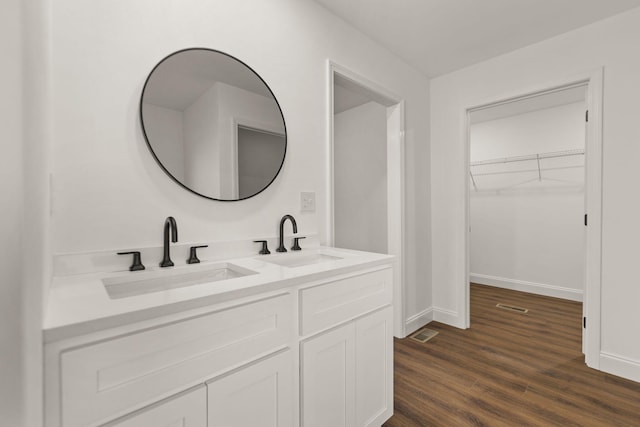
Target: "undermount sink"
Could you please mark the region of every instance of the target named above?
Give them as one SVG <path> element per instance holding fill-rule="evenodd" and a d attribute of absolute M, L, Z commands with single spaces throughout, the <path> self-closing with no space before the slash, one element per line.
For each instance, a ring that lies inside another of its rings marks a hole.
<path fill-rule="evenodd" d="M 313 253 L 311 254 L 301 254 L 281 255 L 277 258 L 267 259 L 264 261 L 271 263 L 290 268 L 322 263 L 340 260 L 343 257 L 318 253 Z"/>
<path fill-rule="evenodd" d="M 232 279 L 258 273 L 256 272 L 230 263 L 219 263 L 214 265 L 194 267 L 195 271 L 176 270 L 133 273 L 131 275 L 101 279 L 110 299 L 118 299 L 201 284 Z"/>

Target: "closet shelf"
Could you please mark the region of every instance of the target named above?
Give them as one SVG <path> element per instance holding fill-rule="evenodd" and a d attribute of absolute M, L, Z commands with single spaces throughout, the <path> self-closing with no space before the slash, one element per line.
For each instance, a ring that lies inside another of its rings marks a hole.
<path fill-rule="evenodd" d="M 546 170 L 567 169 L 565 168 L 579 167 L 574 165 L 561 167 L 542 168 L 540 162 L 541 160 L 564 157 L 584 155 L 585 153 L 584 149 L 569 150 L 550 152 L 540 153 L 522 156 L 516 156 L 484 160 L 480 161 L 470 162 L 469 175 L 474 188 L 477 192 L 477 185 L 475 177 L 486 175 L 490 175 L 514 173 L 534 172 L 538 172 L 538 180 L 542 180 L 542 171 Z M 520 162 L 526 161 L 536 161 L 537 165 L 536 169 L 529 168 L 521 170 L 491 171 L 492 172 L 473 172 L 473 167 Z"/>
<path fill-rule="evenodd" d="M 509 174 L 530 173 L 542 171 L 549 171 L 583 167 L 583 165 L 575 166 L 576 165 L 572 166 L 550 167 L 546 167 L 538 169 L 523 169 L 508 171 L 491 172 L 475 173 L 471 173 L 472 177 L 486 176 L 495 175 Z"/>
<path fill-rule="evenodd" d="M 517 162 L 562 157 L 581 155 L 585 154 L 584 149 L 576 149 L 574 150 L 569 150 L 534 154 L 523 156 L 516 156 L 501 158 L 484 160 L 482 161 L 470 162 L 470 166 L 479 166 L 496 164 Z"/>

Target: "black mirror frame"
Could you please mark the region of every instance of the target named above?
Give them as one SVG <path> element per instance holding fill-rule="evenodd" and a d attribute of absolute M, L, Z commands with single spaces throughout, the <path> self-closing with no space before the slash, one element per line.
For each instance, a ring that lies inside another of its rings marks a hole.
<path fill-rule="evenodd" d="M 153 157 L 162 170 L 175 182 L 182 187 L 190 192 L 206 199 L 224 202 L 234 202 L 248 199 L 261 193 L 271 185 L 279 175 L 283 167 L 287 152 L 288 138 L 286 123 L 282 109 L 275 95 L 269 86 L 255 70 L 244 62 L 233 56 L 224 52 L 209 48 L 195 47 L 178 50 L 166 56 L 155 65 L 149 74 L 146 79 L 141 93 L 139 107 L 139 116 L 143 135 L 146 143 Z M 203 50 L 224 55 L 229 58 L 236 61 L 251 71 L 265 86 L 273 98 L 277 106 L 281 116 L 284 129 L 284 137 L 285 143 L 283 157 L 278 170 L 270 181 L 259 191 L 249 196 L 236 199 L 219 199 L 205 195 L 194 190 L 189 187 L 176 178 L 162 163 L 154 151 L 146 131 L 143 116 L 143 101 L 146 89 L 150 79 L 156 69 L 166 60 L 180 53 L 193 50 Z"/>

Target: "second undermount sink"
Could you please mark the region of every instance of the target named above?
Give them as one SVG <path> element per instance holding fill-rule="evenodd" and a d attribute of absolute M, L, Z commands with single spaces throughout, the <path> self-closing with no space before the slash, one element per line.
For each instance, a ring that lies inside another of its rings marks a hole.
<path fill-rule="evenodd" d="M 264 260 L 267 262 L 291 268 L 296 267 L 300 267 L 309 265 L 335 261 L 339 260 L 344 258 L 339 256 L 320 253 L 311 253 L 309 254 L 297 254 L 277 255 L 276 257 Z"/>
<path fill-rule="evenodd" d="M 184 287 L 232 279 L 258 273 L 256 272 L 233 264 L 224 262 L 211 265 L 194 267 L 196 270 L 190 270 L 186 267 L 180 270 L 154 271 L 135 273 L 131 275 L 101 279 L 108 294 L 111 299 L 118 299 Z"/>

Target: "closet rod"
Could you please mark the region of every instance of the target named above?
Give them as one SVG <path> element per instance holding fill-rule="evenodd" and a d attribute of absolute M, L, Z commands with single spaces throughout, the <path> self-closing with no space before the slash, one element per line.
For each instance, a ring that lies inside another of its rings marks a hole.
<path fill-rule="evenodd" d="M 584 155 L 585 153 L 584 149 L 577 149 L 575 150 L 570 150 L 551 152 L 536 154 L 529 155 L 525 156 L 516 156 L 472 162 L 470 162 L 470 166 L 481 166 L 486 165 L 506 163 L 526 161 L 572 156 L 580 155 Z"/>
<path fill-rule="evenodd" d="M 471 176 L 475 184 L 475 178 L 481 176 L 501 175 L 506 174 L 511 174 L 532 173 L 539 172 L 539 178 L 541 178 L 540 171 L 553 171 L 571 169 L 582 168 L 584 165 L 578 165 L 576 166 L 570 166 L 556 167 L 536 169 L 523 169 L 507 171 L 488 172 L 476 173 L 470 173 Z M 477 185 L 474 185 L 474 188 L 477 188 Z"/>

